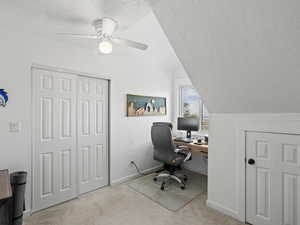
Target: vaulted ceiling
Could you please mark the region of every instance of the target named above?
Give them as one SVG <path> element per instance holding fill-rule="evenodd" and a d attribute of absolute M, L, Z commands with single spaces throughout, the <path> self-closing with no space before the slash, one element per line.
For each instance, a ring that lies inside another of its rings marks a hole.
<path fill-rule="evenodd" d="M 179 58 L 184 66 L 194 85 L 199 91 L 207 105 L 210 112 L 225 113 L 300 113 L 300 4 L 299 0 L 211 0 L 162 0 L 153 2 L 153 9 L 170 42 Z"/>
<path fill-rule="evenodd" d="M 68 23 L 79 26 L 81 25 L 85 26 L 91 24 L 93 20 L 106 16 L 114 18 L 116 20 L 121 22 L 120 25 L 123 30 L 127 28 L 141 19 L 151 11 L 148 3 L 144 0 L 50 0 L 46 1 L 26 0 L 3 0 L 2 4 L 25 10 L 29 13 L 42 18 L 46 18 L 50 20 L 66 24 Z"/>
<path fill-rule="evenodd" d="M 21 11 L 32 17 L 38 25 L 37 31 L 52 34 L 59 32 L 89 32 L 93 31 L 90 23 L 96 18 L 108 16 L 118 20 L 120 24 L 120 32 L 125 32 L 152 12 L 149 3 L 177 55 L 194 85 L 202 96 L 210 112 L 257 113 L 289 113 L 300 112 L 300 52 L 300 0 L 246 0 L 242 1 L 238 0 L 83 0 L 56 0 L 46 1 L 24 0 L 3 0 L 1 4 L 1 12 L 6 13 L 5 7 L 9 8 L 10 18 L 14 13 L 15 19 L 0 24 L 10 25 L 16 29 L 27 29 L 27 27 L 18 27 L 18 20 L 22 20 Z M 161 50 L 160 56 L 165 53 L 164 61 L 173 53 L 163 46 L 167 43 L 163 41 L 153 41 L 152 45 Z M 141 41 L 155 39 L 159 32 L 153 32 L 149 31 L 141 36 Z M 172 68 L 180 66 L 175 59 L 171 59 Z M 15 8 L 15 12 L 10 10 Z"/>
<path fill-rule="evenodd" d="M 93 20 L 103 17 L 110 17 L 114 19 L 118 22 L 118 28 L 115 35 L 118 36 L 148 44 L 149 46 L 148 50 L 144 52 L 122 46 L 115 45 L 112 56 L 115 57 L 129 57 L 130 53 L 137 54 L 142 54 L 143 57 L 148 57 L 149 63 L 157 63 L 165 71 L 169 74 L 176 70 L 182 70 L 182 66 L 175 54 L 151 9 L 151 7 L 147 1 L 143 0 L 48 0 L 44 1 L 28 0 L 0 0 L 0 24 L 2 28 L 1 32 L 12 32 L 16 35 L 20 36 L 20 40 L 28 38 L 28 34 L 58 41 L 62 44 L 66 43 L 87 50 L 92 54 L 101 57 L 110 57 L 98 54 L 97 42 L 95 40 L 83 39 L 74 39 L 56 35 L 58 33 L 75 33 L 84 34 L 95 33 L 94 28 L 91 24 Z"/>

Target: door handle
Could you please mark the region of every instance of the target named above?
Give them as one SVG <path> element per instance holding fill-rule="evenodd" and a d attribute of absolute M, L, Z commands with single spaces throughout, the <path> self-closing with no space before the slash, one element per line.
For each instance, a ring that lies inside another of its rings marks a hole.
<path fill-rule="evenodd" d="M 255 160 L 251 158 L 248 160 L 248 164 L 250 165 L 254 165 L 255 164 Z"/>

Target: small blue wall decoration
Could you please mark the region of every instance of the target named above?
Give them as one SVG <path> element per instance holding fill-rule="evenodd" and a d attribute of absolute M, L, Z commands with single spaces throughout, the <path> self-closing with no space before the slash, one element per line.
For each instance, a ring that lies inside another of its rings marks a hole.
<path fill-rule="evenodd" d="M 8 94 L 7 93 L 4 89 L 0 89 L 0 106 L 5 107 L 8 101 Z"/>

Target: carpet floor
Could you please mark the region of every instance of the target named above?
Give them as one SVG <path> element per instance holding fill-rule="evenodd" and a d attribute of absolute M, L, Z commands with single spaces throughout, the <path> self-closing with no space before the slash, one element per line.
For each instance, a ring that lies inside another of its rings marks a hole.
<path fill-rule="evenodd" d="M 173 211 L 177 211 L 183 207 L 199 195 L 207 192 L 207 177 L 203 175 L 189 171 L 182 171 L 182 174 L 186 174 L 188 177 L 186 184 L 186 190 L 181 190 L 179 185 L 176 181 L 172 180 L 168 183 L 167 182 L 166 190 L 162 191 L 160 188 L 162 180 L 156 182 L 152 181 L 156 174 L 152 174 L 138 178 L 128 183 L 129 187 L 130 187 L 140 193 L 169 210 Z"/>
<path fill-rule="evenodd" d="M 242 224 L 230 217 L 224 215 L 206 206 L 206 201 L 207 197 L 205 193 L 200 194 L 181 208 L 175 212 L 169 210 L 128 186 L 130 182 L 103 188 L 89 193 L 78 198 L 56 206 L 43 210 L 25 218 L 25 225 L 142 225 L 220 225 L 240 225 Z M 187 190 L 190 188 L 187 185 Z M 180 192 L 181 190 L 177 187 Z"/>

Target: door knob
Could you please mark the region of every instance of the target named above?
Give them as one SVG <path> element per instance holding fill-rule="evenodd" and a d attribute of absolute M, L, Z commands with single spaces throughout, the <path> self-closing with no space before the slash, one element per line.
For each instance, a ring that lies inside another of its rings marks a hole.
<path fill-rule="evenodd" d="M 251 158 L 248 160 L 248 164 L 251 165 L 255 164 L 255 160 Z"/>

